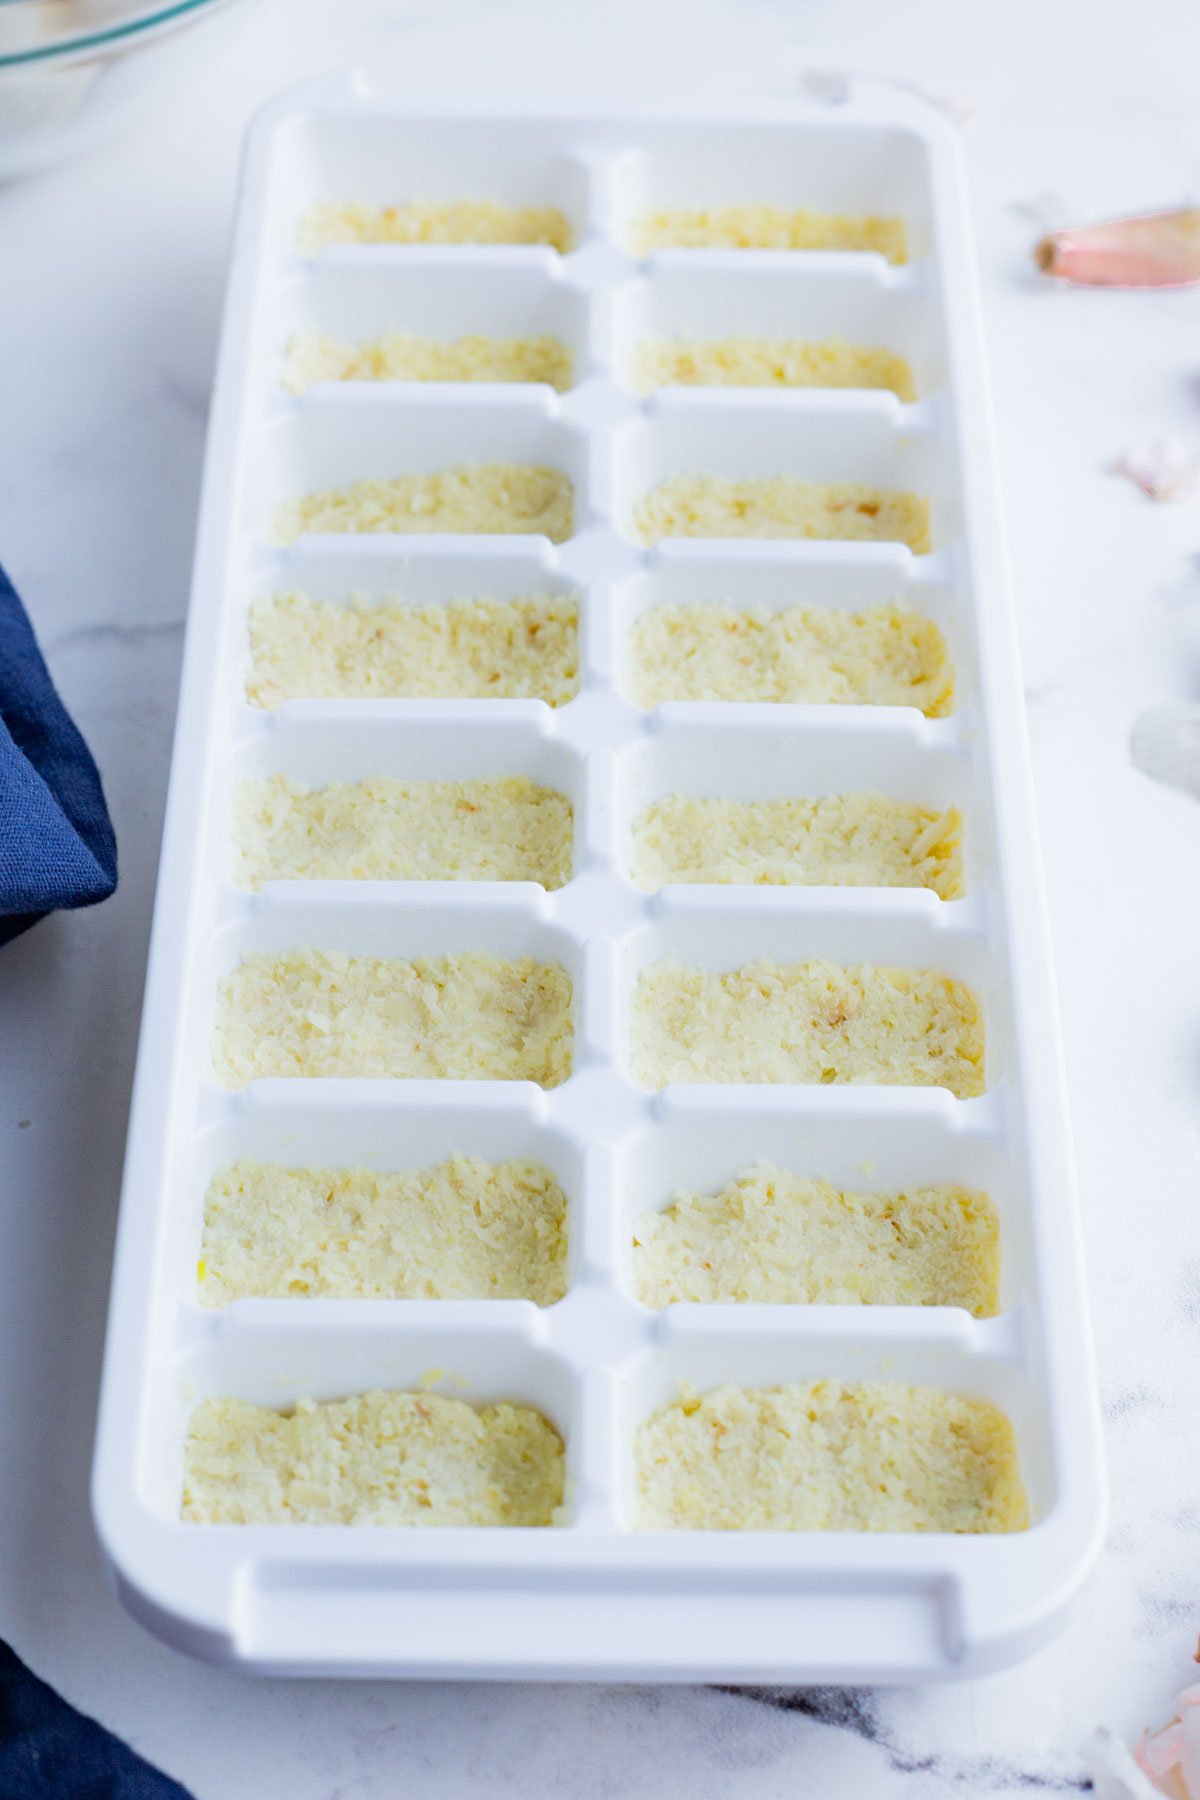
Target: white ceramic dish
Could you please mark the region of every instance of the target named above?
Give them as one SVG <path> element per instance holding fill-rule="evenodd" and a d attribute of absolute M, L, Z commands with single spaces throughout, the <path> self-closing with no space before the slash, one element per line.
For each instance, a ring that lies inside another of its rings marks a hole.
<path fill-rule="evenodd" d="M 257 122 L 249 142 L 219 369 L 121 1219 L 95 1472 L 98 1528 L 127 1606 L 172 1644 L 249 1669 L 309 1674 L 778 1681 L 913 1680 L 978 1672 L 1030 1651 L 1056 1628 L 1094 1557 L 1103 1524 L 1102 1478 L 1062 1086 L 963 188 L 953 134 L 929 108 L 885 88 L 859 84 L 834 101 L 798 96 L 748 118 L 419 119 L 385 93 L 346 79 L 284 97 Z M 629 1529 L 632 1430 L 679 1381 L 772 1383 L 816 1375 L 913 1379 L 996 1400 L 1014 1420 L 1035 1523 L 1013 1537 L 645 1533 Z M 240 1154 L 325 1164 L 420 1165 L 459 1150 L 545 1159 L 570 1196 L 570 1289 L 561 1303 L 244 1301 L 216 1313 L 195 1302 L 202 1198 L 214 1166 Z M 567 1442 L 569 1523 L 543 1531 L 195 1527 L 178 1521 L 185 1419 L 200 1396 L 224 1393 L 273 1404 L 416 1382 L 434 1366 L 468 1397 L 522 1399 L 546 1410 Z M 265 1081 L 234 1095 L 212 1084 L 208 1049 L 218 977 L 245 952 L 288 943 L 402 955 L 474 947 L 559 957 L 576 982 L 575 1072 L 560 1089 L 469 1082 Z M 855 1186 L 958 1180 L 989 1189 L 1003 1221 L 1003 1313 L 984 1321 L 950 1308 L 691 1306 L 654 1314 L 628 1294 L 630 1220 L 686 1183 L 711 1190 L 759 1156 Z M 903 1088 L 637 1088 L 626 1076 L 630 986 L 640 966 L 664 953 L 724 968 L 763 954 L 936 965 L 970 980 L 985 998 L 989 1090 L 978 1100 Z M 576 803 L 576 877 L 554 895 L 527 885 L 278 883 L 251 897 L 230 886 L 229 797 L 237 776 L 281 769 L 311 782 L 377 772 L 420 778 L 522 770 L 562 786 Z M 582 692 L 557 712 L 538 702 L 291 701 L 272 715 L 244 702 L 247 606 L 254 594 L 292 585 L 332 598 L 400 590 L 410 600 L 580 590 Z M 850 606 L 901 596 L 943 623 L 958 667 L 958 710 L 942 721 L 903 708 L 671 705 L 646 715 L 625 698 L 628 627 L 644 607 L 686 597 Z M 970 897 L 949 904 L 924 891 L 632 887 L 625 875 L 631 819 L 645 798 L 671 790 L 740 795 L 825 792 L 850 786 L 966 806 Z M 577 533 L 561 547 L 521 538 L 304 538 L 284 552 L 268 542 L 274 500 L 332 482 L 494 456 L 558 462 L 577 483 Z M 672 542 L 644 552 L 624 530 L 639 493 L 664 474 L 698 468 L 913 485 L 934 499 L 934 553 L 844 543 Z M 623 383 L 629 348 L 651 329 L 846 331 L 910 354 L 923 398 L 909 406 L 884 393 L 671 390 L 641 401 Z M 333 331 L 557 329 L 577 347 L 575 387 L 322 386 L 295 401 L 278 386 L 289 331 L 314 321 Z M 637 261 L 621 250 L 623 222 L 641 204 L 738 199 L 904 215 L 915 260 L 896 269 L 874 255 L 677 251 Z M 341 248 L 299 257 L 297 217 L 318 198 L 394 200 L 411 194 L 562 204 L 576 226 L 577 249 Z"/>

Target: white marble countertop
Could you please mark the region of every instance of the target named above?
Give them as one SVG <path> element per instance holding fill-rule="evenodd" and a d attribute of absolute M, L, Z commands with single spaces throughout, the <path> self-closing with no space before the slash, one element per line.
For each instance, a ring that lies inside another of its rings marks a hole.
<path fill-rule="evenodd" d="M 208 1800 L 535 1794 L 593 1800 L 643 1796 L 1000 1796 L 1084 1788 L 1078 1743 L 1101 1720 L 1128 1735 L 1160 1717 L 1188 1671 L 1200 1621 L 1197 1355 L 1200 1350 L 1200 806 L 1131 770 L 1127 731 L 1142 707 L 1195 692 L 1200 638 L 1200 504 L 1157 508 L 1104 470 L 1114 452 L 1167 432 L 1200 448 L 1200 293 L 1150 296 L 1049 292 L 1031 276 L 1027 251 L 1046 211 L 1060 222 L 1182 200 L 1200 190 L 1193 10 L 1186 0 L 1011 1 L 991 27 L 957 0 L 596 0 L 595 5 L 463 0 L 268 0 L 220 65 L 131 136 L 62 171 L 0 193 L 5 330 L 0 338 L 0 556 L 26 598 L 56 676 L 101 765 L 121 845 L 121 891 L 102 909 L 46 922 L 0 954 L 0 1522 L 0 1631 L 36 1669 Z M 87 1485 L 113 1229 L 172 726 L 201 456 L 240 130 L 271 90 L 319 69 L 384 58 L 411 93 L 562 100 L 582 92 L 646 101 L 658 91 L 778 93 L 806 66 L 872 69 L 971 104 L 967 134 L 1111 1464 L 1113 1521 L 1103 1568 L 1065 1637 L 1017 1671 L 940 1691 L 752 1693 L 710 1690 L 255 1682 L 197 1665 L 160 1646 L 122 1614 L 105 1579 L 88 1517 Z"/>

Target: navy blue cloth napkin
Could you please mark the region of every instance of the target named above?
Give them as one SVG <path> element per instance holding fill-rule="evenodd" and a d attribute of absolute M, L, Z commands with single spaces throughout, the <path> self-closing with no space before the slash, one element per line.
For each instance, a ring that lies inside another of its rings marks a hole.
<path fill-rule="evenodd" d="M 0 1642 L 0 1793 L 4 1800 L 192 1800 L 187 1790 L 142 1759 L 97 1722 L 78 1712 L 26 1667 L 7 1644 Z"/>
<path fill-rule="evenodd" d="M 116 842 L 95 763 L 55 690 L 21 601 L 6 574 L 0 568 L 0 945 L 19 934 L 51 910 L 91 905 L 108 897 L 118 884 Z"/>

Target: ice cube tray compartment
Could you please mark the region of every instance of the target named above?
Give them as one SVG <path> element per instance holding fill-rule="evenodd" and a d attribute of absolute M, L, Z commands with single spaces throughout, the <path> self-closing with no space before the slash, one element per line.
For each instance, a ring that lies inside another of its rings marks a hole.
<path fill-rule="evenodd" d="M 103 1543 L 129 1608 L 176 1644 L 242 1667 L 280 1672 L 797 1681 L 912 1679 L 971 1673 L 1023 1654 L 1051 1633 L 1083 1575 L 1101 1532 L 1097 1438 L 1043 928 L 1031 874 L 1032 828 L 956 153 L 942 120 L 908 97 L 860 83 L 842 100 L 797 95 L 748 119 L 414 119 L 385 92 L 339 81 L 283 98 L 250 137 L 220 365 L 123 1203 L 96 1465 L 95 1506 Z M 629 1484 L 636 1424 L 685 1382 L 774 1384 L 813 1377 L 909 1379 L 994 1398 L 1014 1421 L 1035 1523 L 1011 1539 L 634 1531 Z M 275 1405 L 418 1382 L 437 1370 L 439 1391 L 539 1405 L 565 1438 L 568 1484 L 564 1523 L 552 1531 L 188 1527 L 177 1518 L 185 1421 L 198 1398 L 221 1392 Z M 427 1168 L 455 1153 L 544 1161 L 567 1195 L 568 1288 L 560 1301 L 246 1299 L 212 1310 L 196 1291 L 204 1196 L 215 1169 L 245 1156 L 309 1167 Z M 267 1079 L 236 1091 L 214 1081 L 210 1046 L 220 981 L 245 956 L 288 948 L 406 959 L 475 950 L 562 964 L 573 983 L 574 1061 L 560 1087 L 505 1080 Z M 958 1307 L 677 1305 L 655 1312 L 632 1297 L 633 1221 L 685 1187 L 708 1193 L 760 1160 L 858 1191 L 951 1182 L 986 1191 L 1000 1217 L 1000 1313 L 977 1320 Z M 647 1092 L 628 1075 L 629 1009 L 638 971 L 662 957 L 724 970 L 764 957 L 936 968 L 968 982 L 985 1007 L 986 1092 L 968 1100 L 936 1087 L 679 1085 Z M 238 782 L 276 774 L 315 787 L 377 775 L 408 782 L 522 775 L 569 795 L 574 811 L 574 869 L 568 884 L 293 880 L 245 893 L 232 884 L 232 805 Z M 579 693 L 554 709 L 539 699 L 292 698 L 269 710 L 247 700 L 249 606 L 286 590 L 333 602 L 577 597 Z M 648 608 L 712 603 L 777 612 L 800 605 L 856 612 L 898 601 L 943 631 L 956 677 L 945 718 L 898 706 L 668 702 L 647 713 L 630 699 L 630 635 Z M 924 889 L 685 886 L 644 893 L 629 880 L 630 831 L 643 805 L 672 793 L 748 799 L 855 792 L 963 811 L 967 897 L 946 902 Z M 639 499 L 675 474 L 783 475 L 911 490 L 932 502 L 932 552 L 890 543 L 669 539 L 645 549 L 630 529 Z M 319 488 L 499 460 L 557 467 L 575 486 L 571 537 L 311 534 L 274 542 L 275 509 Z M 864 390 L 629 389 L 629 357 L 645 337 L 836 336 L 908 357 L 919 400 Z M 279 380 L 288 337 L 310 327 L 351 342 L 385 333 L 561 336 L 574 354 L 574 385 L 325 382 L 293 397 Z M 645 208 L 761 204 L 903 218 L 910 261 L 826 251 L 629 250 L 630 224 Z M 467 199 L 562 209 L 573 247 L 337 244 L 308 253 L 296 233 L 312 205 Z"/>
<path fill-rule="evenodd" d="M 566 145 L 565 136 L 556 146 L 538 124 L 523 126 L 515 120 L 501 145 L 484 120 L 404 121 L 366 114 L 342 119 L 332 131 L 326 119 L 298 116 L 282 127 L 272 173 L 274 190 L 271 222 L 278 230 L 278 253 L 284 258 L 296 257 L 299 225 L 315 204 L 355 202 L 378 207 L 467 199 L 515 207 L 555 207 L 566 215 L 577 245 L 588 235 L 590 196 L 587 160 Z M 529 258 L 546 258 L 555 252 L 533 245 L 524 251 Z M 348 254 L 336 248 L 323 254 Z"/>
<path fill-rule="evenodd" d="M 945 637 L 954 674 L 955 714 L 969 713 L 977 690 L 975 638 L 968 595 L 962 592 L 943 557 L 914 558 L 901 546 L 886 544 L 789 543 L 783 540 L 726 542 L 668 539 L 645 558 L 643 568 L 620 583 L 614 599 L 620 687 L 631 693 L 632 633 L 640 617 L 654 607 L 677 609 L 714 604 L 727 609 L 773 615 L 798 607 L 856 614 L 893 603 L 935 624 Z M 948 737 L 961 728 L 942 720 L 928 722 L 931 730 Z M 867 718 L 860 707 L 854 723 L 869 728 L 883 709 L 871 707 Z"/>
<path fill-rule="evenodd" d="M 314 720 L 309 710 L 295 705 L 282 710 L 269 731 L 246 739 L 234 764 L 234 779 L 265 780 L 276 773 L 313 788 L 328 782 L 355 783 L 373 775 L 406 782 L 470 782 L 519 775 L 568 795 L 578 813 L 584 808 L 585 764 L 578 751 L 540 730 L 540 721 L 531 723 L 511 715 L 491 722 L 483 734 L 470 702 L 440 703 L 423 718 L 413 702 L 406 703 L 403 718 L 379 718 L 360 703 L 342 701 L 337 719 L 324 714 Z"/>
<path fill-rule="evenodd" d="M 565 1452 L 564 1510 L 570 1519 L 579 1485 L 580 1386 L 565 1361 L 543 1346 L 536 1310 L 530 1302 L 495 1302 L 493 1317 L 459 1321 L 448 1333 L 436 1302 L 410 1301 L 404 1324 L 397 1322 L 389 1302 L 364 1302 L 371 1316 L 350 1320 L 344 1309 L 350 1302 L 312 1302 L 317 1311 L 301 1325 L 290 1315 L 280 1318 L 278 1302 L 242 1301 L 225 1314 L 189 1313 L 184 1320 L 174 1374 L 177 1399 L 159 1425 L 170 1442 L 169 1458 L 147 1469 L 146 1500 L 160 1518 L 177 1523 L 187 1422 L 193 1408 L 207 1398 L 231 1397 L 262 1406 L 286 1407 L 300 1398 L 331 1399 L 379 1388 L 436 1392 L 478 1404 L 509 1400 L 539 1409 L 561 1435 Z"/>
<path fill-rule="evenodd" d="M 902 219 L 907 230 L 909 261 L 925 256 L 932 244 L 927 149 L 910 130 L 853 124 L 840 109 L 832 114 L 837 123 L 837 154 L 833 157 L 828 126 L 797 120 L 791 134 L 781 134 L 775 125 L 740 121 L 732 130 L 706 142 L 703 134 L 630 150 L 615 163 L 612 188 L 613 230 L 618 242 L 627 244 L 631 227 L 640 213 L 650 210 L 761 205 L 855 216 L 893 216 Z"/>
<path fill-rule="evenodd" d="M 584 1153 L 578 1141 L 550 1124 L 536 1092 L 526 1086 L 518 1096 L 500 1092 L 501 1084 L 471 1084 L 471 1099 L 462 1099 L 459 1084 L 412 1084 L 421 1090 L 415 1099 L 397 1105 L 391 1084 L 341 1084 L 332 1093 L 327 1085 L 317 1101 L 308 1092 L 295 1104 L 284 1083 L 258 1086 L 242 1105 L 221 1106 L 170 1171 L 172 1197 L 163 1252 L 171 1286 L 184 1295 L 184 1305 L 195 1305 L 205 1200 L 216 1173 L 246 1160 L 296 1169 L 407 1171 L 431 1169 L 464 1152 L 492 1163 L 529 1160 L 548 1169 L 561 1186 L 566 1202 L 567 1288 L 575 1281 L 583 1253 Z M 345 1301 L 321 1299 L 301 1305 L 344 1306 Z M 272 1300 L 267 1307 L 294 1308 L 292 1300 Z M 521 1302 L 479 1301 L 485 1309 Z"/>
<path fill-rule="evenodd" d="M 247 659 L 246 616 L 250 603 L 284 591 L 299 591 L 316 600 L 343 603 L 361 597 L 367 604 L 393 598 L 418 607 L 467 598 L 513 599 L 532 594 L 575 595 L 579 584 L 559 569 L 557 554 L 548 546 L 530 547 L 522 538 L 509 538 L 477 548 L 470 539 L 456 538 L 413 546 L 412 540 L 382 534 L 334 539 L 303 537 L 285 548 L 256 557 L 257 567 L 231 598 L 230 610 L 237 622 L 237 660 Z M 244 696 L 240 687 L 231 698 L 236 702 Z"/>
<path fill-rule="evenodd" d="M 219 706 L 232 731 L 255 733 L 262 728 L 262 707 L 247 699 L 247 685 L 254 671 L 249 626 L 251 608 L 280 594 L 298 593 L 315 602 L 342 606 L 396 603 L 421 609 L 463 600 L 514 601 L 537 595 L 574 603 L 578 615 L 577 648 L 589 665 L 596 666 L 609 635 L 608 625 L 548 544 L 533 549 L 522 536 L 487 541 L 484 549 L 472 548 L 472 540 L 449 536 L 428 541 L 414 552 L 410 540 L 382 534 L 374 536 L 302 537 L 284 549 L 250 551 L 251 568 L 241 581 L 232 582 L 228 618 L 228 652 L 240 672 L 232 693 L 220 695 Z M 282 707 L 303 707 L 303 717 L 337 717 L 341 701 L 320 694 L 282 701 Z M 547 704 L 537 697 L 486 700 L 489 709 L 524 708 L 526 716 L 535 717 Z M 365 703 L 376 708 L 396 705 L 394 699 L 369 697 Z"/>
<path fill-rule="evenodd" d="M 998 1111 L 990 1099 L 955 1103 L 941 1090 L 927 1090 L 929 1105 L 914 1109 L 906 1092 L 842 1088 L 806 1108 L 797 1108 L 790 1093 L 767 1090 L 731 1098 L 730 1090 L 706 1091 L 700 1104 L 679 1090 L 665 1097 L 655 1119 L 633 1133 L 622 1146 L 619 1184 L 621 1281 L 630 1292 L 633 1228 L 641 1215 L 663 1211 L 680 1191 L 712 1195 L 759 1162 L 808 1179 L 821 1179 L 846 1192 L 892 1192 L 947 1183 L 985 1193 L 998 1217 L 1001 1267 L 999 1305 L 1002 1316 L 1029 1299 L 1033 1274 L 1027 1228 L 1029 1194 L 999 1127 Z M 849 1308 L 859 1326 L 864 1323 L 862 1308 Z M 725 1303 L 738 1315 L 747 1310 L 741 1303 Z"/>
<path fill-rule="evenodd" d="M 523 260 L 491 266 L 486 287 L 450 250 L 451 261 L 428 263 L 418 271 L 394 266 L 380 283 L 378 270 L 359 262 L 349 265 L 325 259 L 281 287 L 278 313 L 272 316 L 271 348 L 281 375 L 289 343 L 297 332 L 314 331 L 352 348 L 398 332 L 417 337 L 450 342 L 465 337 L 504 338 L 555 337 L 564 344 L 572 356 L 572 386 L 579 386 L 592 373 L 587 292 L 557 274 L 529 268 Z"/>
<path fill-rule="evenodd" d="M 926 427 L 900 426 L 901 406 L 891 395 L 853 390 L 792 390 L 785 401 L 778 392 L 756 389 L 666 389 L 644 400 L 644 421 L 627 425 L 617 439 L 617 510 L 626 532 L 638 542 L 633 517 L 637 504 L 661 483 L 678 476 L 712 476 L 739 481 L 784 476 L 819 484 L 859 484 L 911 493 L 933 502 L 933 543 L 938 548 L 955 532 L 951 478 L 943 465 L 941 446 Z"/>
<path fill-rule="evenodd" d="M 249 529 L 260 542 L 278 543 L 276 520 L 279 505 L 314 493 L 412 474 L 425 475 L 466 464 L 514 464 L 547 467 L 566 475 L 574 487 L 574 536 L 583 528 L 595 499 L 586 440 L 580 432 L 557 419 L 544 389 L 517 387 L 511 390 L 474 383 L 451 409 L 439 404 L 438 383 L 422 384 L 410 401 L 400 406 L 381 384 L 342 384 L 302 401 L 294 414 L 279 419 L 262 432 L 254 483 L 247 501 Z"/>
<path fill-rule="evenodd" d="M 655 727 L 624 753 L 620 770 L 619 827 L 623 867 L 628 871 L 635 825 L 647 806 L 675 796 L 743 802 L 824 798 L 869 794 L 943 813 L 955 807 L 964 815 L 964 885 L 968 894 L 985 880 L 985 845 L 990 839 L 978 773 L 962 749 L 925 741 L 902 726 L 861 730 L 855 720 L 816 718 L 808 707 L 801 723 L 775 723 L 768 706 L 735 707 L 736 719 L 726 721 L 723 707 L 716 723 L 697 718 L 685 702 L 658 709 Z"/>
<path fill-rule="evenodd" d="M 808 1333 L 790 1332 L 771 1317 L 778 1309 L 722 1307 L 671 1309 L 659 1348 L 648 1350 L 629 1372 L 622 1397 L 621 1445 L 631 1447 L 637 1426 L 653 1411 L 675 1399 L 682 1385 L 700 1392 L 727 1384 L 757 1388 L 820 1380 L 847 1382 L 890 1382 L 933 1387 L 963 1397 L 990 1401 L 1009 1417 L 1016 1434 L 1032 1519 L 1037 1522 L 1054 1502 L 1054 1469 L 1038 1408 L 1020 1369 L 1020 1341 L 1006 1320 L 975 1321 L 950 1308 L 939 1318 L 933 1309 L 924 1310 L 917 1326 L 897 1319 L 898 1309 L 875 1308 L 852 1336 L 842 1328 L 841 1314 L 855 1309 L 813 1308 Z M 624 1519 L 631 1515 L 628 1448 L 620 1491 Z"/>
<path fill-rule="evenodd" d="M 797 253 L 751 256 L 751 267 L 723 265 L 698 267 L 689 259 L 680 263 L 680 253 L 663 253 L 651 279 L 633 279 L 616 292 L 613 304 L 613 363 L 618 379 L 637 392 L 631 373 L 637 353 L 645 344 L 662 341 L 680 344 L 743 338 L 821 343 L 839 339 L 853 346 L 885 349 L 910 364 L 918 397 L 939 387 L 943 368 L 933 307 L 910 270 L 894 270 L 870 257 L 827 258 L 814 254 L 816 266 L 796 267 Z"/>
<path fill-rule="evenodd" d="M 578 752 L 542 732 L 538 724 L 510 716 L 493 722 L 485 734 L 478 732 L 471 703 L 444 703 L 424 718 L 414 717 L 410 702 L 402 719 L 365 716 L 362 705 L 342 702 L 338 719 L 294 704 L 281 710 L 268 731 L 249 735 L 232 760 L 232 783 L 226 794 L 225 835 L 232 851 L 234 836 L 232 805 L 243 782 L 266 783 L 276 776 L 310 790 L 380 778 L 405 784 L 493 782 L 516 776 L 566 798 L 572 809 L 572 876 L 586 856 L 586 829 L 595 805 L 602 803 L 588 792 L 596 786 L 597 773 Z"/>

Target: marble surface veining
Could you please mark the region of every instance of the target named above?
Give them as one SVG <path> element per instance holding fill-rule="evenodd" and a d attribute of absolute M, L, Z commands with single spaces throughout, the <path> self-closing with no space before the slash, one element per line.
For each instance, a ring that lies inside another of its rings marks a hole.
<path fill-rule="evenodd" d="M 1194 696 L 1200 681 L 1200 506 L 1155 507 L 1104 470 L 1115 453 L 1167 432 L 1200 447 L 1200 296 L 1052 293 L 1030 274 L 1027 249 L 1044 224 L 1176 202 L 1200 191 L 1200 129 L 1189 0 L 1012 2 L 999 17 L 947 0 L 594 0 L 444 0 L 268 0 L 231 49 L 178 103 L 83 163 L 0 193 L 5 332 L 0 333 L 0 554 L 28 601 L 56 676 L 102 766 L 121 845 L 122 889 L 103 909 L 47 922 L 0 954 L 0 1628 L 37 1670 L 209 1800 L 514 1795 L 609 1800 L 653 1796 L 908 1800 L 1084 1791 L 1078 1743 L 1101 1720 L 1128 1735 L 1159 1718 L 1188 1671 L 1200 1621 L 1200 1387 L 1194 1376 L 1200 1344 L 1200 807 L 1130 769 L 1127 730 L 1144 705 Z M 172 726 L 201 456 L 240 130 L 259 99 L 293 78 L 363 59 L 387 65 L 416 101 L 454 86 L 460 99 L 651 98 L 663 82 L 692 93 L 778 93 L 806 66 L 875 69 L 962 103 L 975 211 L 1111 1466 L 1113 1525 L 1101 1572 L 1062 1639 L 1021 1668 L 955 1688 L 877 1692 L 254 1682 L 191 1663 L 147 1637 L 117 1606 L 99 1564 L 86 1497 L 113 1228 Z"/>

